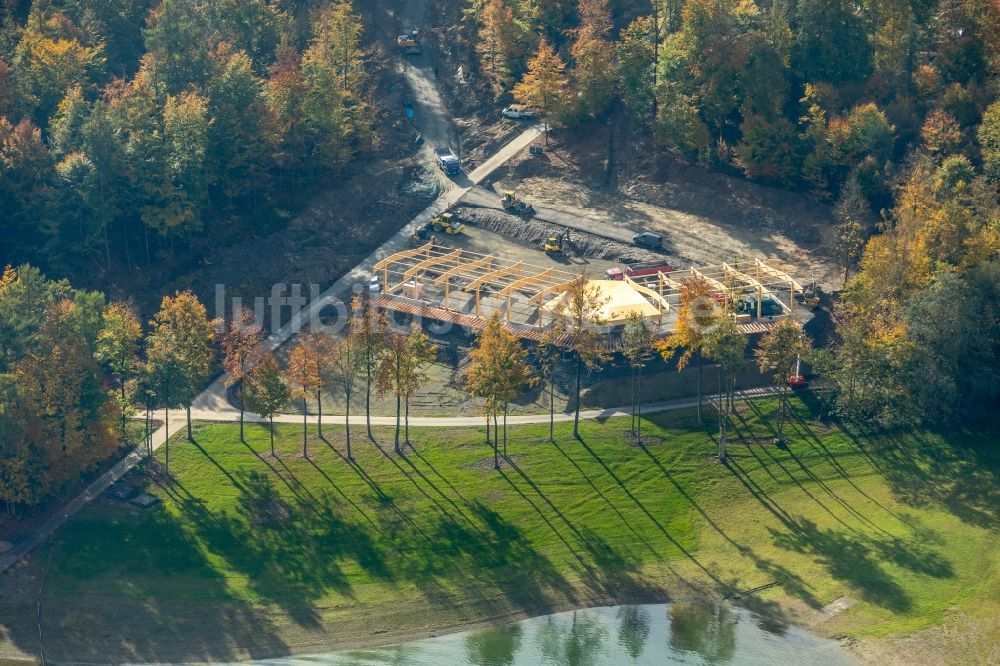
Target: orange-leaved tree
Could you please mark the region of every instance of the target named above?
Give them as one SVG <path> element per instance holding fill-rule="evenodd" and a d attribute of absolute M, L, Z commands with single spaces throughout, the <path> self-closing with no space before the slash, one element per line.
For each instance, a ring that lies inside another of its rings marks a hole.
<path fill-rule="evenodd" d="M 548 122 L 551 117 L 560 113 L 567 95 L 567 79 L 565 73 L 565 65 L 553 48 L 544 39 L 540 42 L 537 54 L 528 62 L 528 70 L 524 75 L 521 82 L 514 87 L 513 94 L 518 102 L 535 108 L 545 122 L 545 140 L 547 145 Z"/>
<path fill-rule="evenodd" d="M 302 457 L 308 458 L 307 422 L 308 410 L 307 400 L 315 393 L 319 403 L 322 385 L 321 372 L 321 359 L 316 340 L 307 335 L 302 338 L 293 348 L 289 356 L 286 372 L 286 377 L 292 389 L 291 393 L 292 397 L 301 399 L 303 416 L 302 451 Z"/>
<path fill-rule="evenodd" d="M 245 410 L 244 391 L 249 372 L 264 355 L 262 328 L 256 320 L 254 312 L 249 309 L 241 309 L 235 315 L 223 337 L 222 344 L 224 354 L 223 367 L 227 374 L 225 381 L 226 386 L 236 386 L 239 394 L 240 410 L 240 440 L 244 443 L 244 414 Z"/>
<path fill-rule="evenodd" d="M 696 275 L 682 281 L 680 288 L 680 300 L 676 329 L 671 335 L 656 345 L 657 350 L 665 361 L 671 360 L 679 349 L 683 349 L 677 364 L 678 372 L 682 372 L 696 356 L 698 364 L 697 383 L 697 393 L 698 397 L 697 412 L 698 424 L 702 423 L 702 356 L 701 349 L 705 336 L 712 327 L 717 324 L 724 313 L 718 301 L 719 295 L 709 282 L 703 277 Z"/>
<path fill-rule="evenodd" d="M 206 308 L 191 291 L 183 291 L 163 298 L 160 309 L 150 322 L 151 332 L 147 340 L 147 361 L 153 371 L 161 400 L 167 409 L 174 406 L 184 406 L 187 413 L 187 431 L 189 440 L 193 439 L 191 419 L 191 405 L 202 385 L 209 377 L 215 356 L 215 344 L 217 321 L 208 319 Z"/>

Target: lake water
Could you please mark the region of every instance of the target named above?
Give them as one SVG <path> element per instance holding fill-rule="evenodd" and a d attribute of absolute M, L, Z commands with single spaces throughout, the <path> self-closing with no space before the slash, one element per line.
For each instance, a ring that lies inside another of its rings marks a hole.
<path fill-rule="evenodd" d="M 269 666 L 327 665 L 332 666 L 463 666 L 579 666 L 731 664 L 741 666 L 845 666 L 858 664 L 838 644 L 736 607 L 702 603 L 676 603 L 590 608 L 537 617 L 506 625 L 430 638 L 382 648 L 262 660 L 254 663 Z"/>

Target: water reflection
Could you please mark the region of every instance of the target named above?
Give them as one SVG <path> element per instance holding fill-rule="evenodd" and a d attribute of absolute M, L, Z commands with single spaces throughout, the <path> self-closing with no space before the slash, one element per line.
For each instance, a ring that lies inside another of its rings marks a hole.
<path fill-rule="evenodd" d="M 623 606 L 618 609 L 617 617 L 619 621 L 618 638 L 619 644 L 623 646 L 631 658 L 635 660 L 640 656 L 650 632 L 650 616 L 648 611 L 640 606 Z"/>
<path fill-rule="evenodd" d="M 710 664 L 723 663 L 732 659 L 736 649 L 736 627 L 738 619 L 728 606 L 701 602 L 676 602 L 667 607 L 670 618 L 670 647 L 676 652 L 691 652 L 700 655 Z"/>
<path fill-rule="evenodd" d="M 495 627 L 477 631 L 467 636 L 465 640 L 465 653 L 469 663 L 479 666 L 508 666 L 514 663 L 515 653 L 519 650 L 521 642 L 522 628 L 520 624 L 513 624 L 500 627 Z"/>
<path fill-rule="evenodd" d="M 556 621 L 556 616 L 549 616 L 538 631 L 537 642 L 540 652 L 546 663 L 556 666 L 590 666 L 602 663 L 597 657 L 602 653 L 601 649 L 607 634 L 607 629 L 597 615 L 588 610 L 570 612 L 571 620 L 567 627 L 566 623 Z"/>
<path fill-rule="evenodd" d="M 680 602 L 669 605 L 640 605 L 583 609 L 534 618 L 514 624 L 432 638 L 377 649 L 274 659 L 255 662 L 267 666 L 327 665 L 332 666 L 463 666 L 590 666 L 702 664 L 738 664 L 742 666 L 785 666 L 789 664 L 807 664 L 819 666 L 848 666 L 857 664 L 836 643 L 767 620 L 764 614 L 728 606 L 704 603 Z"/>

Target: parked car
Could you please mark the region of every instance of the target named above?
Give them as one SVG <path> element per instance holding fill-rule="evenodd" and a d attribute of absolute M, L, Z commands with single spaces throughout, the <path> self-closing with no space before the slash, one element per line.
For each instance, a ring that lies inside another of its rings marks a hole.
<path fill-rule="evenodd" d="M 373 295 L 379 295 L 382 291 L 382 287 L 379 276 L 376 275 L 370 278 L 368 285 L 368 292 Z"/>
<path fill-rule="evenodd" d="M 530 119 L 535 117 L 535 114 L 533 110 L 522 105 L 516 104 L 504 108 L 501 113 L 505 118 L 514 119 Z"/>
<path fill-rule="evenodd" d="M 656 249 L 662 248 L 663 240 L 662 235 L 650 232 L 643 232 L 633 236 L 632 239 L 634 244 L 638 246 Z"/>

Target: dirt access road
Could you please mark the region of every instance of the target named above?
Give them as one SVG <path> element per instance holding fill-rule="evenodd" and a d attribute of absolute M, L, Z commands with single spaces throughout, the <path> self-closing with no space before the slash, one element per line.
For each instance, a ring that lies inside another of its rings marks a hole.
<path fill-rule="evenodd" d="M 400 54 L 404 80 L 408 89 L 414 112 L 413 123 L 424 138 L 420 148 L 418 158 L 426 167 L 436 173 L 444 192 L 459 186 L 441 172 L 436 163 L 434 148 L 447 147 L 460 156 L 460 140 L 450 112 L 441 95 L 437 82 L 438 63 L 425 38 L 423 53 L 418 55 Z M 427 0 L 409 0 L 396 10 L 400 34 L 428 28 Z M 390 13 L 395 10 L 387 9 Z"/>

